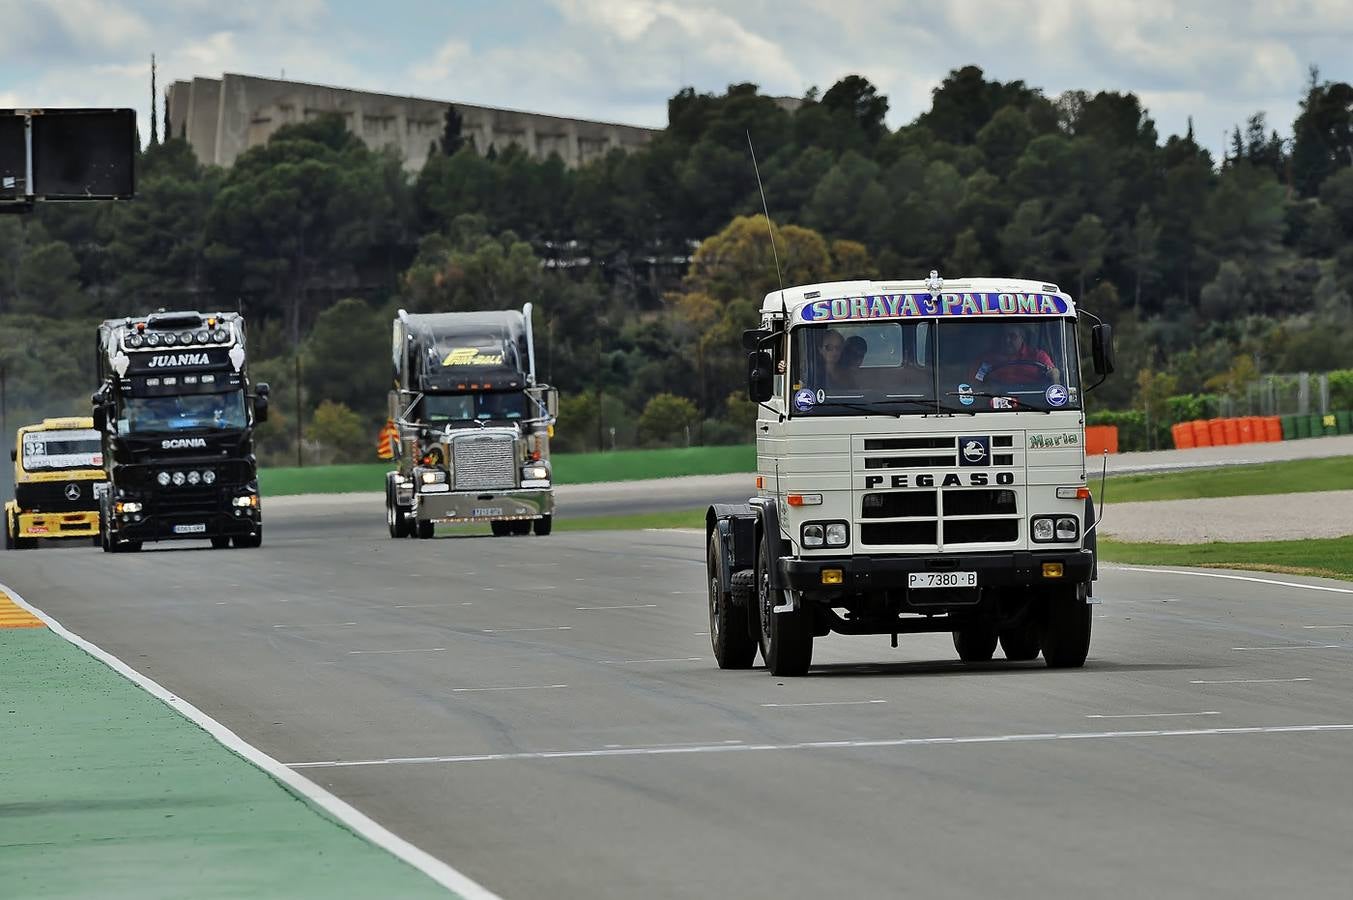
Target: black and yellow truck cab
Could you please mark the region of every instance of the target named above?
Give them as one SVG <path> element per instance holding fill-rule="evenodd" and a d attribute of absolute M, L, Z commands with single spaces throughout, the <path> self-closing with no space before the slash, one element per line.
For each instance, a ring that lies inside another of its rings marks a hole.
<path fill-rule="evenodd" d="M 48 418 L 39 423 L 19 428 L 11 458 L 14 463 L 15 499 L 5 504 L 5 545 L 7 549 L 25 549 L 35 547 L 39 539 L 84 538 L 97 542 L 99 534 L 99 496 L 106 482 L 100 436 L 94 429 L 92 418 Z"/>

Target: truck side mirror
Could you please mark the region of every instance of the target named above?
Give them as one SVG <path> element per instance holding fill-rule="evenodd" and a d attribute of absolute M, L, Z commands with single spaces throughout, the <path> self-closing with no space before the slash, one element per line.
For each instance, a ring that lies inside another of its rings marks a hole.
<path fill-rule="evenodd" d="M 559 394 L 557 388 L 551 388 L 546 392 L 545 401 L 548 414 L 551 419 L 556 419 L 558 415 Z"/>
<path fill-rule="evenodd" d="M 1106 324 L 1097 324 L 1091 328 L 1091 347 L 1094 371 L 1099 375 L 1106 376 L 1114 372 L 1115 368 L 1115 360 L 1113 334 L 1113 326 Z"/>
<path fill-rule="evenodd" d="M 742 335 L 742 345 L 744 350 L 753 351 L 757 349 L 766 340 L 770 338 L 773 332 L 769 330 L 752 329 L 744 331 Z"/>
<path fill-rule="evenodd" d="M 256 387 L 256 395 L 253 401 L 254 415 L 256 424 L 262 424 L 267 421 L 269 404 L 268 399 L 270 392 L 270 386 L 266 383 L 259 383 Z"/>
<path fill-rule="evenodd" d="M 11 461 L 17 461 L 17 450 L 11 448 L 10 455 Z"/>
<path fill-rule="evenodd" d="M 107 424 L 107 414 L 106 407 L 102 405 L 98 405 L 93 408 L 91 415 L 95 430 L 102 431 L 106 430 Z"/>
<path fill-rule="evenodd" d="M 758 351 L 748 354 L 748 395 L 750 400 L 759 403 L 765 402 L 773 396 L 774 384 L 774 363 L 772 354 L 767 351 Z"/>

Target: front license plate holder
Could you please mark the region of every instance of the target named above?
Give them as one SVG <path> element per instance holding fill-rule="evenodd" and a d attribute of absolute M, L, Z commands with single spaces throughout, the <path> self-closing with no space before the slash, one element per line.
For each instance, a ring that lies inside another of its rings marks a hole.
<path fill-rule="evenodd" d="M 206 523 L 196 523 L 194 524 L 181 524 L 173 526 L 173 533 L 178 534 L 192 534 L 205 533 L 207 529 Z"/>
<path fill-rule="evenodd" d="M 908 589 L 941 589 L 974 588 L 978 585 L 976 572 L 913 572 L 908 574 Z"/>

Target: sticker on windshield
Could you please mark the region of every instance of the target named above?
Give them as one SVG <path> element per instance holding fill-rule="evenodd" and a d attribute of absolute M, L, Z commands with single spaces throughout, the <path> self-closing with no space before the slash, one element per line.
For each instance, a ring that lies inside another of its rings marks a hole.
<path fill-rule="evenodd" d="M 1017 408 L 1018 403 L 1015 398 L 996 396 L 991 398 L 991 409 L 1013 409 Z"/>
<path fill-rule="evenodd" d="M 970 384 L 962 383 L 957 385 L 957 390 L 959 402 L 964 406 L 970 406 L 974 404 L 973 390 Z"/>
<path fill-rule="evenodd" d="M 817 402 L 815 394 L 811 389 L 804 388 L 795 392 L 793 399 L 794 409 L 799 412 L 806 412 L 812 408 Z"/>
<path fill-rule="evenodd" d="M 1049 406 L 1062 408 L 1068 401 L 1068 392 L 1066 388 L 1059 384 L 1053 384 L 1046 389 L 1045 394 L 1045 399 Z"/>

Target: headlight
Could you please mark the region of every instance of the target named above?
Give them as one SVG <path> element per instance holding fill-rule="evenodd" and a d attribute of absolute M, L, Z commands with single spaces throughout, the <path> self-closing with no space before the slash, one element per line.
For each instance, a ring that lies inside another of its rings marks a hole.
<path fill-rule="evenodd" d="M 115 507 L 115 511 L 120 514 L 127 513 L 138 513 L 142 511 L 142 503 L 134 501 L 128 501 L 124 502 L 118 502 Z"/>
<path fill-rule="evenodd" d="M 179 340 L 182 345 L 190 345 L 193 341 L 193 332 L 184 332 L 179 334 Z"/>
<path fill-rule="evenodd" d="M 186 479 L 188 484 L 193 485 L 199 484 L 201 480 L 200 474 L 196 471 L 191 471 L 187 473 Z"/>
<path fill-rule="evenodd" d="M 439 470 L 429 470 L 421 473 L 421 480 L 423 484 L 438 484 L 445 483 L 447 479 L 447 472 Z"/>
<path fill-rule="evenodd" d="M 1058 541 L 1074 541 L 1079 537 L 1078 522 L 1076 518 L 1072 517 L 1059 517 L 1055 523 L 1056 537 Z"/>
<path fill-rule="evenodd" d="M 162 487 L 170 485 L 171 480 L 170 472 L 165 471 L 160 471 L 156 477 L 157 483 Z"/>
<path fill-rule="evenodd" d="M 805 524 L 802 529 L 802 544 L 806 547 L 823 547 L 825 542 L 824 531 L 824 526 L 820 524 Z"/>
<path fill-rule="evenodd" d="M 174 346 L 177 342 L 177 335 L 173 333 L 165 333 L 162 337 L 163 343 L 167 346 Z"/>
<path fill-rule="evenodd" d="M 171 478 L 172 482 L 175 486 L 183 486 L 186 480 L 185 472 L 179 471 L 174 473 Z"/>
<path fill-rule="evenodd" d="M 151 333 L 146 336 L 145 340 L 147 345 L 152 347 L 157 346 L 161 343 L 161 338 L 159 334 L 155 333 Z"/>
<path fill-rule="evenodd" d="M 250 495 L 240 496 L 233 498 L 232 503 L 235 507 L 257 507 L 259 504 L 259 499 L 257 495 Z"/>
<path fill-rule="evenodd" d="M 209 339 L 209 334 L 205 331 L 200 331 L 195 334 L 195 339 L 198 344 L 206 344 Z"/>
<path fill-rule="evenodd" d="M 133 349 L 140 348 L 144 342 L 144 338 L 139 334 L 133 333 L 126 338 L 126 346 Z"/>
<path fill-rule="evenodd" d="M 214 484 L 216 477 L 215 472 L 208 470 L 203 472 L 201 477 L 203 484 L 208 485 Z"/>
<path fill-rule="evenodd" d="M 1046 517 L 1032 519 L 1032 536 L 1034 541 L 1039 542 L 1051 542 L 1054 538 L 1055 529 L 1053 519 Z"/>
<path fill-rule="evenodd" d="M 226 343 L 229 339 L 229 333 L 223 329 L 214 332 L 212 336 L 213 340 L 217 343 Z"/>
<path fill-rule="evenodd" d="M 523 468 L 523 478 L 529 480 L 544 480 L 550 478 L 550 472 L 547 466 L 536 464 L 532 464 Z"/>
<path fill-rule="evenodd" d="M 848 526 L 844 523 L 829 523 L 826 525 L 825 532 L 826 543 L 828 546 L 843 547 L 849 543 L 849 533 Z"/>

